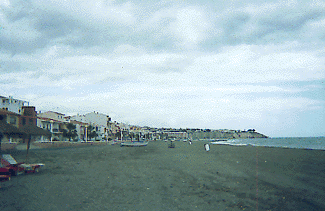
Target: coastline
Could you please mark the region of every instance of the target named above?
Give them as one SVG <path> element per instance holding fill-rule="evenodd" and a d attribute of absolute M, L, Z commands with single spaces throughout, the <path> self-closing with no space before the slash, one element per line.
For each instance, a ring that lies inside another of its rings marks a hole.
<path fill-rule="evenodd" d="M 0 210 L 6 210 L 22 209 L 27 210 L 143 210 L 254 210 L 318 210 L 325 209 L 325 202 L 321 199 L 325 198 L 324 167 L 325 152 L 320 150 L 287 149 L 267 147 L 211 145 L 209 153 L 204 151 L 204 142 L 194 141 L 192 146 L 185 142 L 176 142 L 176 148 L 168 148 L 166 142 L 157 141 L 149 143 L 146 147 L 133 147 L 125 148 L 118 145 L 94 146 L 75 148 L 71 147 L 58 149 L 42 149 L 30 151 L 29 161 L 45 163 L 45 168 L 35 175 L 29 175 L 14 177 L 10 182 L 3 184 L 4 188 L 0 189 L 1 194 L 5 197 L 0 199 Z M 22 151 L 16 150 L 12 153 L 18 162 L 24 159 L 26 154 Z"/>

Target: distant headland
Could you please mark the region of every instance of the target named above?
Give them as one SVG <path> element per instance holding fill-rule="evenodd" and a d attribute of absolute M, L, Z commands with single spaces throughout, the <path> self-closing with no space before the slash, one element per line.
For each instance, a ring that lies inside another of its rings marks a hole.
<path fill-rule="evenodd" d="M 175 138 L 184 138 L 200 140 L 201 139 L 235 139 L 258 138 L 269 138 L 266 135 L 256 132 L 255 129 L 241 130 L 217 129 L 219 130 L 205 129 L 197 129 L 199 128 L 193 129 L 188 128 L 184 129 L 180 128 L 181 129 L 169 128 L 158 128 L 142 127 L 142 131 L 146 131 L 145 134 L 148 134 L 150 140 L 153 136 L 154 137 L 158 139 Z M 151 133 L 151 138 L 150 136 Z"/>

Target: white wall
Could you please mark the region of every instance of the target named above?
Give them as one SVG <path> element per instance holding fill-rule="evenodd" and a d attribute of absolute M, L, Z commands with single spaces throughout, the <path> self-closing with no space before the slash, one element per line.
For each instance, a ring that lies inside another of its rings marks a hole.
<path fill-rule="evenodd" d="M 22 107 L 26 102 L 27 101 L 18 100 L 11 97 L 8 98 L 4 97 L 0 97 L 0 109 L 5 109 L 7 110 L 18 114 L 22 114 Z"/>
<path fill-rule="evenodd" d="M 66 121 L 64 117 L 66 115 L 55 112 L 51 111 L 46 111 L 48 112 L 38 113 L 37 115 L 38 117 L 42 117 L 51 119 L 63 122 L 67 122 Z"/>

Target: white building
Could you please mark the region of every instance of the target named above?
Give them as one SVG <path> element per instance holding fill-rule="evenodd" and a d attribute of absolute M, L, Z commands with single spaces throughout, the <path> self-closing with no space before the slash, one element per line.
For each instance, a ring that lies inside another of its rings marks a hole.
<path fill-rule="evenodd" d="M 84 140 L 84 141 L 88 140 L 87 136 L 87 132 L 86 131 L 89 126 L 89 124 L 87 123 L 79 122 L 81 121 L 70 120 L 70 123 L 74 124 L 76 127 L 77 135 L 77 139 L 80 140 Z"/>
<path fill-rule="evenodd" d="M 38 117 L 37 120 L 37 126 L 43 129 L 50 131 L 52 133 L 51 140 L 51 141 L 55 140 L 58 141 L 62 141 L 63 137 L 62 136 L 62 132 L 60 130 L 60 124 L 62 124 L 62 122 L 55 120 L 54 120 L 47 118 L 42 117 Z"/>
<path fill-rule="evenodd" d="M 13 97 L 9 96 L 8 98 L 6 97 L 0 96 L 0 109 L 7 110 L 5 111 L 10 111 L 18 114 L 22 114 L 23 110 L 22 107 L 27 105 L 28 106 L 29 106 L 29 102 L 21 100 L 15 99 Z"/>
<path fill-rule="evenodd" d="M 110 129 L 111 118 L 107 115 L 100 113 L 96 112 L 93 112 L 82 115 L 76 115 L 68 117 L 66 117 L 67 121 L 76 121 L 90 124 L 91 125 L 95 128 L 97 135 L 98 133 L 98 138 L 96 139 L 103 139 L 108 136 Z"/>
<path fill-rule="evenodd" d="M 48 118 L 54 120 L 60 121 L 62 122 L 66 122 L 65 116 L 66 115 L 61 113 L 50 111 L 46 111 L 48 112 L 40 112 L 36 115 L 39 117 Z"/>
<path fill-rule="evenodd" d="M 103 126 L 107 126 L 111 120 L 109 116 L 107 115 L 96 112 L 92 112 L 82 115 L 78 115 L 80 114 L 73 116 L 69 117 L 70 120 L 73 120 L 87 123 L 97 125 Z"/>
<path fill-rule="evenodd" d="M 65 123 L 67 123 L 66 119 L 64 118 L 65 116 L 64 114 L 56 112 L 51 111 L 47 111 L 42 113 L 41 112 L 37 114 L 37 126 L 41 128 L 45 129 L 51 132 L 52 134 L 51 141 L 55 140 L 57 141 L 61 141 L 64 139 L 62 129 L 66 128 L 65 127 Z"/>

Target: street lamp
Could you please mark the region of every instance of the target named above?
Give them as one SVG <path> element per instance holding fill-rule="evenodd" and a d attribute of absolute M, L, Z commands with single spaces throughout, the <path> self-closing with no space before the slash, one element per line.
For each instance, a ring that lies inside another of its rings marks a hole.
<path fill-rule="evenodd" d="M 53 125 L 53 120 L 50 120 L 50 131 L 52 135 L 51 136 L 51 143 L 53 140 L 53 127 L 54 123 Z"/>
<path fill-rule="evenodd" d="M 88 125 L 85 125 L 85 133 L 86 143 L 88 139 L 87 138 L 87 131 Z"/>

